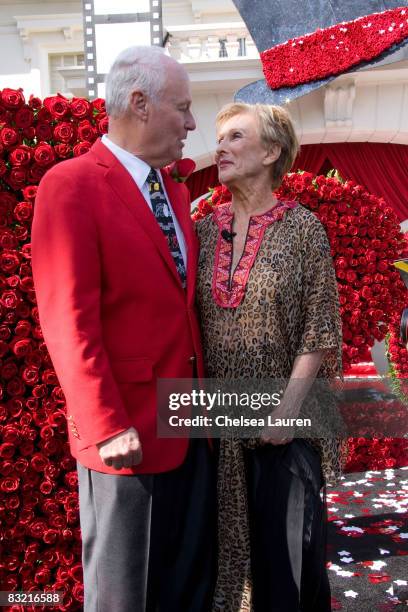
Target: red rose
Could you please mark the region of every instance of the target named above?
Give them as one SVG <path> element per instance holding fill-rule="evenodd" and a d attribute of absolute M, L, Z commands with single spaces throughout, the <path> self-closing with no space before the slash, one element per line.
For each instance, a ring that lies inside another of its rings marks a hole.
<path fill-rule="evenodd" d="M 174 162 L 168 166 L 166 168 L 170 175 L 175 181 L 180 182 L 185 182 L 190 175 L 194 172 L 196 165 L 194 161 L 188 158 L 185 158 Z"/>
<path fill-rule="evenodd" d="M 52 483 L 49 479 L 44 479 L 40 484 L 39 488 L 40 492 L 44 495 L 48 495 L 52 492 L 53 488 L 53 484 Z M 52 541 L 48 541 L 48 542 L 44 539 L 45 543 L 52 543 Z"/>
<path fill-rule="evenodd" d="M 22 201 L 16 206 L 14 210 L 14 215 L 17 220 L 22 222 L 26 222 L 32 219 L 33 213 L 33 207 L 31 203 Z"/>
<path fill-rule="evenodd" d="M 52 398 L 58 403 L 61 404 L 65 404 L 65 397 L 61 387 L 54 387 L 51 394 Z"/>
<path fill-rule="evenodd" d="M 23 406 L 23 402 L 18 398 L 12 398 L 7 402 L 7 406 L 11 417 L 15 418 L 19 417 L 22 411 Z"/>
<path fill-rule="evenodd" d="M 21 301 L 17 306 L 16 311 L 18 317 L 21 318 L 26 318 L 28 317 L 30 313 L 30 309 L 27 303 Z"/>
<path fill-rule="evenodd" d="M 36 136 L 39 141 L 44 141 L 51 140 L 52 136 L 52 126 L 48 123 L 42 123 L 38 122 L 35 128 L 35 130 Z"/>
<path fill-rule="evenodd" d="M 45 384 L 54 385 L 58 385 L 58 380 L 55 371 L 52 369 L 47 369 L 43 371 L 42 376 L 42 380 Z"/>
<path fill-rule="evenodd" d="M 14 233 L 16 240 L 21 242 L 25 242 L 28 236 L 28 230 L 26 226 L 16 224 L 14 227 Z"/>
<path fill-rule="evenodd" d="M 2 158 L 0 161 L 0 177 L 5 175 L 7 173 L 8 169 L 8 168 L 5 161 Z"/>
<path fill-rule="evenodd" d="M 24 394 L 25 390 L 25 386 L 22 381 L 19 377 L 15 377 L 9 381 L 7 385 L 7 392 L 12 396 L 21 396 Z"/>
<path fill-rule="evenodd" d="M 17 132 L 13 128 L 7 127 L 3 127 L 1 130 L 0 135 L 0 139 L 4 147 L 8 148 L 19 143 L 19 137 Z"/>
<path fill-rule="evenodd" d="M 64 481 L 68 487 L 69 489 L 74 490 L 76 491 L 78 486 L 78 476 L 76 470 L 75 472 L 67 473 L 64 476 Z"/>
<path fill-rule="evenodd" d="M 75 134 L 74 127 L 71 123 L 67 122 L 62 122 L 57 124 L 54 128 L 54 139 L 61 141 L 64 143 L 69 143 L 75 139 Z"/>
<path fill-rule="evenodd" d="M 75 97 L 71 99 L 70 110 L 71 108 L 71 114 L 75 117 L 81 119 L 91 114 L 92 107 L 90 103 L 86 99 L 82 98 L 75 98 Z"/>
<path fill-rule="evenodd" d="M 1 369 L 1 375 L 5 380 L 9 380 L 18 375 L 18 367 L 14 360 L 12 359 L 8 359 L 3 365 Z"/>
<path fill-rule="evenodd" d="M 57 144 L 54 146 L 54 150 L 58 158 L 62 159 L 66 159 L 72 156 L 72 148 L 69 144 L 63 143 L 61 144 Z"/>
<path fill-rule="evenodd" d="M 4 492 L 10 492 L 18 490 L 20 481 L 21 480 L 17 478 L 13 478 L 7 477 L 9 478 L 4 478 L 0 479 L 0 489 Z"/>
<path fill-rule="evenodd" d="M 24 139 L 31 140 L 33 140 L 34 139 L 36 134 L 35 129 L 33 126 L 29 126 L 31 127 L 25 128 L 23 130 L 23 135 Z"/>
<path fill-rule="evenodd" d="M 12 458 L 16 450 L 14 445 L 10 443 L 4 443 L 0 445 L 0 458 L 4 459 L 8 459 Z"/>
<path fill-rule="evenodd" d="M 55 463 L 51 463 L 44 469 L 44 475 L 49 479 L 55 481 L 58 477 L 61 471 L 59 467 Z M 44 443 L 43 452 L 47 451 L 47 456 L 57 451 L 59 447 L 58 442 L 54 439 L 50 439 Z M 49 451 L 52 444 L 54 445 L 54 452 Z"/>
<path fill-rule="evenodd" d="M 13 344 L 12 349 L 14 353 L 17 357 L 21 357 L 28 354 L 32 349 L 32 341 L 28 338 L 23 338 L 19 340 L 18 340 Z"/>
<path fill-rule="evenodd" d="M 30 535 L 35 538 L 42 539 L 45 532 L 47 528 L 46 521 L 42 519 L 35 519 L 29 526 L 30 531 Z"/>
<path fill-rule="evenodd" d="M 72 595 L 74 599 L 81 603 L 85 602 L 84 601 L 84 588 L 83 584 L 75 583 L 72 589 Z"/>
<path fill-rule="evenodd" d="M 64 412 L 60 410 L 55 410 L 49 415 L 48 420 L 49 424 L 52 426 L 58 427 L 66 424 L 66 418 Z"/>
<path fill-rule="evenodd" d="M 10 153 L 9 160 L 12 166 L 26 166 L 30 164 L 31 158 L 31 148 L 25 145 L 21 145 L 17 147 Z"/>
<path fill-rule="evenodd" d="M 10 510 L 15 510 L 20 507 L 20 501 L 19 496 L 14 494 L 11 494 L 6 497 L 5 504 L 6 508 Z"/>
<path fill-rule="evenodd" d="M 32 334 L 34 339 L 35 338 L 37 340 L 43 340 L 43 334 L 41 329 L 40 326 L 35 326 L 33 329 Z"/>
<path fill-rule="evenodd" d="M 78 128 L 78 138 L 82 141 L 93 142 L 97 135 L 97 131 L 88 120 L 84 120 L 79 123 Z"/>
<path fill-rule="evenodd" d="M 20 280 L 20 289 L 24 292 L 28 294 L 28 299 L 30 296 L 31 292 L 33 292 L 33 280 L 32 276 L 28 276 L 23 278 Z"/>
<path fill-rule="evenodd" d="M 50 114 L 54 119 L 60 120 L 66 117 L 69 113 L 69 101 L 64 97 L 59 94 L 56 96 L 49 97 L 44 99 L 43 104 Z"/>
<path fill-rule="evenodd" d="M 24 369 L 22 373 L 22 377 L 25 383 L 29 385 L 33 385 L 38 382 L 39 378 L 39 369 L 33 366 L 29 366 Z"/>
<path fill-rule="evenodd" d="M 50 516 L 49 521 L 50 525 L 58 529 L 62 529 L 62 528 L 66 527 L 67 521 L 66 516 L 61 514 L 55 513 Z M 65 563 L 65 558 L 64 561 Z"/>
<path fill-rule="evenodd" d="M 92 110 L 97 113 L 105 113 L 106 111 L 105 100 L 101 98 L 95 98 L 91 103 Z"/>
<path fill-rule="evenodd" d="M 28 461 L 27 460 L 20 457 L 14 462 L 14 466 L 15 470 L 18 474 L 24 474 L 27 470 L 28 465 Z"/>
<path fill-rule="evenodd" d="M 0 301 L 0 303 L 4 305 L 6 308 L 11 309 L 15 308 L 17 306 L 19 299 L 16 294 L 15 292 L 10 290 L 11 291 L 4 291 L 1 296 Z"/>
<path fill-rule="evenodd" d="M 10 274 L 14 273 L 17 269 L 20 263 L 20 259 L 17 251 L 8 250 L 10 251 L 4 251 L 0 256 L 0 267 L 5 273 Z"/>
<path fill-rule="evenodd" d="M 37 385 L 32 389 L 32 393 L 35 398 L 40 398 L 45 396 L 47 392 L 47 388 L 46 385 L 42 384 L 38 385 Z"/>
<path fill-rule="evenodd" d="M 21 129 L 26 129 L 33 125 L 34 118 L 34 114 L 32 109 L 27 105 L 25 105 L 18 110 L 15 114 L 14 118 L 16 126 Z"/>
<path fill-rule="evenodd" d="M 19 449 L 21 455 L 29 457 L 32 456 L 34 449 L 34 445 L 31 440 L 27 440 L 20 444 Z"/>
<path fill-rule="evenodd" d="M 5 108 L 12 110 L 16 110 L 22 107 L 25 103 L 24 96 L 21 89 L 16 90 L 8 88 L 5 88 L 1 93 L 1 101 Z"/>
<path fill-rule="evenodd" d="M 73 147 L 73 153 L 74 157 L 79 156 L 88 152 L 92 145 L 90 142 L 84 141 L 79 143 Z"/>
<path fill-rule="evenodd" d="M 24 199 L 30 201 L 35 199 L 38 188 L 37 186 L 26 186 L 22 191 Z"/>
<path fill-rule="evenodd" d="M 26 183 L 27 179 L 27 172 L 26 168 L 22 167 L 15 167 L 11 169 L 11 170 L 6 180 L 14 190 L 18 190 L 22 188 L 22 186 Z"/>
<path fill-rule="evenodd" d="M 29 106 L 35 110 L 39 110 L 41 108 L 42 104 L 42 102 L 40 98 L 36 97 L 31 94 L 28 102 Z"/>
<path fill-rule="evenodd" d="M 16 326 L 15 331 L 16 335 L 22 338 L 27 338 L 30 334 L 32 328 L 31 324 L 27 321 L 19 321 Z"/>
<path fill-rule="evenodd" d="M 48 425 L 45 425 L 41 427 L 40 433 L 40 437 L 44 440 L 46 440 L 52 438 L 54 435 L 54 431 L 52 427 Z"/>
<path fill-rule="evenodd" d="M 0 325 L 0 338 L 1 340 L 5 340 L 9 339 L 11 335 L 11 331 L 9 326 L 5 325 Z"/>
<path fill-rule="evenodd" d="M 40 180 L 47 170 L 48 166 L 42 166 L 36 163 L 33 163 L 29 170 L 29 181 L 33 183 L 39 183 Z"/>
<path fill-rule="evenodd" d="M 34 160 L 41 166 L 48 166 L 55 161 L 55 154 L 52 146 L 45 142 L 41 142 L 34 150 Z"/>
<path fill-rule="evenodd" d="M 99 119 L 99 116 L 97 119 L 97 125 L 99 134 L 102 135 L 108 132 L 109 124 L 109 118 L 106 114 Z"/>

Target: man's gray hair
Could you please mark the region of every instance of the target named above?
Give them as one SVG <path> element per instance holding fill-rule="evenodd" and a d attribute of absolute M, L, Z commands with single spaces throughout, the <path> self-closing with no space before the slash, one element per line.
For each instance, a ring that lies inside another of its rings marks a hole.
<path fill-rule="evenodd" d="M 105 100 L 107 112 L 111 117 L 118 118 L 124 116 L 127 112 L 130 101 L 130 93 L 137 88 L 151 98 L 158 98 L 165 84 L 166 68 L 163 59 L 166 55 L 163 48 L 156 46 L 135 46 L 126 49 L 118 55 L 105 79 L 106 86 L 105 95 Z"/>

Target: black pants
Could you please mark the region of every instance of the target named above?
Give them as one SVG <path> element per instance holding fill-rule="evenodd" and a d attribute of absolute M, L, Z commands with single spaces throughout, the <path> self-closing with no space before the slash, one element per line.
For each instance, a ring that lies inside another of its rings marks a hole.
<path fill-rule="evenodd" d="M 330 589 L 325 563 L 326 559 L 326 510 L 319 493 L 322 485 L 320 458 L 315 450 L 304 440 L 297 439 L 289 444 L 280 446 L 265 445 L 254 450 L 245 450 L 251 537 L 251 560 L 253 579 L 254 612 L 331 612 Z"/>
<path fill-rule="evenodd" d="M 78 465 L 81 527 L 82 531 L 85 598 L 84 612 L 206 612 L 210 611 L 216 572 L 216 479 L 214 459 L 205 440 L 191 440 L 189 450 L 183 465 L 173 471 L 152 475 L 122 476 L 102 474 Z"/>

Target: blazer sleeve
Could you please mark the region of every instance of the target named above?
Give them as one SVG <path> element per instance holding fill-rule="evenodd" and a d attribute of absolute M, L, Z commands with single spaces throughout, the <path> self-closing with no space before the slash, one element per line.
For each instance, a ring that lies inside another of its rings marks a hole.
<path fill-rule="evenodd" d="M 131 426 L 109 363 L 103 342 L 100 316 L 101 300 L 101 264 L 99 255 L 97 226 L 94 218 L 91 197 L 84 197 L 84 192 L 89 194 L 89 185 L 83 190 L 78 179 L 66 175 L 59 167 L 54 167 L 42 179 L 36 198 L 32 234 L 32 266 L 41 326 L 46 344 L 66 399 L 68 415 L 75 421 L 77 431 L 78 451 L 105 440 Z"/>

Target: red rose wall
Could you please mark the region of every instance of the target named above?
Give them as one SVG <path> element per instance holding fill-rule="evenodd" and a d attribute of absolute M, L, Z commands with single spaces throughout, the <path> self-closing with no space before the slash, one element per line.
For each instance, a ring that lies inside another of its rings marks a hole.
<path fill-rule="evenodd" d="M 53 96 L 42 101 L 33 97 L 26 101 L 22 92 L 5 88 L 0 94 L 0 424 L 1 433 L 0 448 L 1 590 L 59 590 L 65 593 L 61 610 L 81 610 L 83 598 L 81 553 L 76 470 L 68 448 L 63 395 L 41 335 L 30 264 L 30 230 L 37 186 L 44 173 L 55 163 L 87 152 L 97 137 L 107 131 L 108 122 L 103 100 L 67 99 L 61 96 Z M 393 211 L 383 202 L 352 183 L 343 184 L 335 178 L 315 177 L 306 173 L 287 176 L 281 189 L 282 197 L 296 199 L 315 212 L 326 228 L 332 249 L 339 286 L 344 336 L 343 354 L 345 366 L 369 358 L 369 350 L 375 339 L 381 340 L 390 331 L 389 347 L 396 379 L 402 379 L 408 373 L 408 354 L 399 342 L 396 323 L 403 307 L 408 305 L 407 293 L 390 262 L 405 254 L 405 243 Z M 349 468 L 356 471 L 407 464 L 406 441 L 391 439 L 352 439 L 349 445 Z M 195 217 L 204 216 L 226 193 L 219 189 L 212 194 L 211 203 L 201 202 Z"/>

